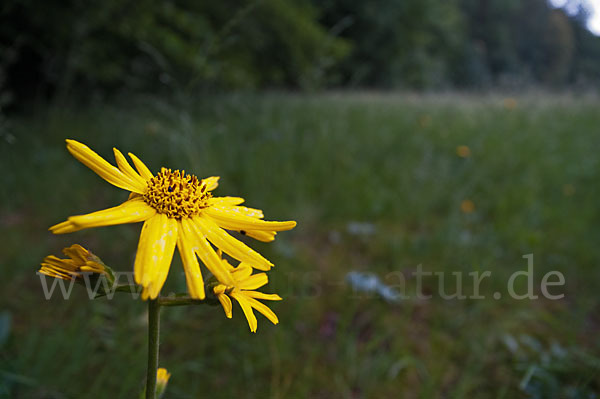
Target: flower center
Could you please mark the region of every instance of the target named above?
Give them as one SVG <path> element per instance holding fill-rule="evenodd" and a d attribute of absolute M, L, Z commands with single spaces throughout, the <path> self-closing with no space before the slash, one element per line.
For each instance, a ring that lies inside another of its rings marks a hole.
<path fill-rule="evenodd" d="M 169 217 L 178 219 L 190 217 L 199 213 L 201 209 L 208 206 L 208 201 L 212 195 L 207 189 L 207 184 L 193 175 L 185 175 L 185 171 L 174 170 L 162 168 L 161 172 L 148 181 L 148 187 L 146 192 L 143 196 L 144 201 L 154 208 L 157 212 L 165 214 Z"/>

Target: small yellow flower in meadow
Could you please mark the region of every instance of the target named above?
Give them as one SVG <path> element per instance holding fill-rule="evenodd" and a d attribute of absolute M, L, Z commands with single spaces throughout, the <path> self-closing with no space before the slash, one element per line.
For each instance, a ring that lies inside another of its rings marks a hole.
<path fill-rule="evenodd" d="M 463 213 L 468 214 L 469 214 L 475 211 L 475 206 L 474 202 L 468 199 L 466 199 L 461 202 L 460 208 Z"/>
<path fill-rule="evenodd" d="M 166 388 L 168 382 L 171 376 L 171 374 L 164 368 L 158 368 L 157 371 L 156 392 L 156 396 L 160 398 L 163 394 Z"/>
<path fill-rule="evenodd" d="M 256 309 L 266 317 L 274 324 L 278 324 L 278 318 L 272 310 L 257 300 L 281 300 L 282 298 L 275 294 L 267 294 L 256 291 L 253 291 L 267 284 L 268 280 L 266 273 L 260 273 L 252 275 L 252 266 L 243 262 L 236 267 L 231 266 L 224 258 L 222 261 L 225 268 L 230 272 L 233 283 L 229 284 L 220 284 L 214 287 L 213 291 L 222 305 L 228 319 L 232 317 L 232 303 L 230 297 L 234 298 L 239 304 L 248 322 L 251 331 L 256 333 L 257 327 L 257 320 L 252 309 Z"/>
<path fill-rule="evenodd" d="M 471 156 L 471 151 L 469 147 L 465 145 L 460 145 L 456 147 L 456 153 L 459 157 L 463 158 L 467 158 Z"/>
<path fill-rule="evenodd" d="M 563 187 L 563 193 L 565 196 L 569 196 L 569 197 L 574 195 L 576 190 L 575 191 L 575 187 L 571 184 L 565 184 Z"/>
<path fill-rule="evenodd" d="M 82 279 L 83 273 L 103 274 L 108 275 L 109 273 L 100 259 L 92 253 L 80 245 L 75 244 L 67 248 L 63 248 L 63 253 L 70 259 L 61 259 L 53 255 L 45 257 L 42 263 L 39 272 L 50 277 L 59 278 L 65 280 Z"/>
<path fill-rule="evenodd" d="M 120 151 L 113 147 L 118 168 L 113 166 L 85 145 L 73 140 L 67 140 L 67 148 L 74 157 L 114 186 L 131 192 L 128 200 L 118 206 L 84 215 L 73 216 L 49 229 L 56 234 L 70 233 L 88 228 L 139 222 L 144 222 L 141 233 L 134 265 L 135 282 L 143 287 L 142 299 L 155 299 L 159 294 L 168 274 L 175 247 L 179 250 L 185 271 L 188 290 L 192 298 L 205 299 L 204 285 L 198 258 L 222 284 L 233 285 L 234 281 L 214 250 L 213 245 L 239 261 L 246 262 L 261 270 L 268 270 L 274 265 L 245 244 L 231 236 L 226 230 L 236 231 L 258 240 L 268 242 L 273 240 L 278 231 L 290 230 L 296 226 L 296 221 L 275 222 L 263 221 L 263 212 L 258 209 L 239 206 L 245 199 L 237 197 L 213 197 L 211 192 L 218 186 L 219 177 L 214 176 L 202 179 L 182 171 L 163 168 L 154 176 L 143 162 L 134 155 L 128 153 L 136 169 L 135 171 Z"/>
<path fill-rule="evenodd" d="M 514 98 L 508 97 L 510 98 L 505 98 L 503 102 L 504 104 L 505 109 L 510 110 L 512 110 L 516 108 L 518 104 L 516 99 Z"/>

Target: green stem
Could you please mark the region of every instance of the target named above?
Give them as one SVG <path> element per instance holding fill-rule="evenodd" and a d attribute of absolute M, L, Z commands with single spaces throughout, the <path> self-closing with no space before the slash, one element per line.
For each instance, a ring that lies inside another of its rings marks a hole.
<path fill-rule="evenodd" d="M 146 399 L 156 399 L 156 381 L 158 364 L 159 346 L 160 314 L 160 305 L 158 299 L 148 301 L 148 363 L 147 372 L 146 395 Z"/>

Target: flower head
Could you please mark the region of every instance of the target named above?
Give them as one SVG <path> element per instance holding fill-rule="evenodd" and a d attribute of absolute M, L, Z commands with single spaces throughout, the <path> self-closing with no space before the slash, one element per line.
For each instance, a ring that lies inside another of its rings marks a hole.
<path fill-rule="evenodd" d="M 112 277 L 112 273 L 108 267 L 106 267 L 98 257 L 80 245 L 75 244 L 67 248 L 63 248 L 63 253 L 70 259 L 61 259 L 53 255 L 45 257 L 42 263 L 39 272 L 50 277 L 59 278 L 65 280 L 82 280 L 84 272 L 99 275 L 104 275 Z"/>
<path fill-rule="evenodd" d="M 171 374 L 164 368 L 158 368 L 157 371 L 156 392 L 156 396 L 160 398 L 164 393 L 166 389 L 167 384 L 171 376 Z"/>
<path fill-rule="evenodd" d="M 141 233 L 134 265 L 135 282 L 143 286 L 142 299 L 157 298 L 167 277 L 175 247 L 179 250 L 184 266 L 188 290 L 192 298 L 205 299 L 204 286 L 198 258 L 221 283 L 233 284 L 232 278 L 216 253 L 213 246 L 242 262 L 250 262 L 256 269 L 269 270 L 273 264 L 246 245 L 229 234 L 226 230 L 238 231 L 255 239 L 267 242 L 272 241 L 278 231 L 291 230 L 297 223 L 293 221 L 271 222 L 262 220 L 263 214 L 261 210 L 239 206 L 245 199 L 237 197 L 214 197 L 211 192 L 218 186 L 218 176 L 199 179 L 195 176 L 164 168 L 154 176 L 143 162 L 129 152 L 135 170 L 119 150 L 113 149 L 117 165 L 113 166 L 85 145 L 73 140 L 67 140 L 67 148 L 73 156 L 108 182 L 131 193 L 128 200 L 118 206 L 84 215 L 73 216 L 49 229 L 56 234 L 70 233 L 87 228 L 138 222 L 144 222 Z"/>
<path fill-rule="evenodd" d="M 235 299 L 239 304 L 248 322 L 251 331 L 256 333 L 257 327 L 257 319 L 253 312 L 254 308 L 270 320 L 274 324 L 278 324 L 278 318 L 272 310 L 262 303 L 257 299 L 270 300 L 281 300 L 282 298 L 275 294 L 265 294 L 255 290 L 267 284 L 269 279 L 265 273 L 252 274 L 253 269 L 251 265 L 243 262 L 236 267 L 231 266 L 226 260 L 222 260 L 223 265 L 228 271 L 231 276 L 232 283 L 226 284 L 222 282 L 214 287 L 213 291 L 222 305 L 228 319 L 232 317 L 232 303 L 230 297 Z"/>
<path fill-rule="evenodd" d="M 463 213 L 468 214 L 473 213 L 475 210 L 475 205 L 473 201 L 468 199 L 466 199 L 462 201 L 460 205 L 460 208 Z"/>
<path fill-rule="evenodd" d="M 471 151 L 469 147 L 465 145 L 460 145 L 456 147 L 456 153 L 459 157 L 464 158 L 469 158 L 471 155 Z"/>

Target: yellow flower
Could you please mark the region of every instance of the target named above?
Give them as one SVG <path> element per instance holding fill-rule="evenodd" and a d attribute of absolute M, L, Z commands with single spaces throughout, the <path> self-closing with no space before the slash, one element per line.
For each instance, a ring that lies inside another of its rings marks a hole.
<path fill-rule="evenodd" d="M 63 248 L 63 253 L 70 259 L 61 259 L 53 255 L 45 257 L 42 263 L 39 272 L 50 277 L 59 278 L 64 280 L 81 279 L 84 272 L 109 275 L 109 273 L 99 258 L 80 245 L 75 244 L 67 248 Z"/>
<path fill-rule="evenodd" d="M 113 148 L 118 168 L 109 163 L 85 145 L 73 140 L 67 140 L 67 148 L 74 157 L 111 184 L 131 192 L 128 200 L 118 206 L 84 215 L 73 216 L 49 229 L 54 233 L 60 234 L 73 232 L 87 228 L 138 222 L 144 222 L 141 233 L 134 265 L 135 282 L 143 286 L 142 299 L 157 297 L 167 277 L 175 247 L 178 247 L 184 266 L 188 290 L 192 298 L 205 299 L 204 285 L 198 261 L 198 257 L 221 283 L 233 284 L 233 280 L 214 250 L 211 244 L 238 260 L 249 262 L 259 270 L 268 270 L 274 265 L 256 252 L 224 231 L 233 230 L 265 242 L 272 241 L 277 231 L 289 230 L 295 227 L 295 221 L 277 222 L 262 221 L 263 215 L 261 210 L 239 206 L 245 199 L 237 197 L 213 197 L 211 193 L 218 185 L 218 177 L 213 176 L 200 180 L 196 176 L 163 168 L 155 175 L 133 154 L 129 154 L 137 171 L 133 169 L 121 152 Z"/>
<path fill-rule="evenodd" d="M 456 147 L 456 154 L 460 157 L 462 158 L 466 158 L 470 157 L 471 153 L 471 151 L 469 147 L 465 145 L 461 145 Z"/>
<path fill-rule="evenodd" d="M 468 199 L 466 199 L 462 201 L 460 207 L 461 211 L 466 214 L 469 214 L 475 211 L 475 206 L 474 202 Z"/>
<path fill-rule="evenodd" d="M 156 396 L 160 398 L 163 394 L 166 388 L 168 382 L 171 376 L 171 374 L 164 368 L 158 368 L 157 371 L 156 392 Z"/>
<path fill-rule="evenodd" d="M 230 297 L 236 299 L 240 306 L 248 322 L 251 331 L 256 333 L 257 327 L 257 319 L 253 312 L 253 308 L 260 312 L 274 324 L 278 324 L 278 318 L 272 310 L 262 303 L 257 299 L 270 300 L 281 300 L 282 298 L 275 294 L 264 294 L 255 290 L 267 284 L 268 280 L 266 273 L 260 273 L 252 275 L 253 267 L 244 262 L 240 263 L 236 268 L 232 267 L 226 260 L 222 260 L 224 267 L 227 268 L 233 282 L 230 284 L 218 284 L 212 289 L 220 302 L 228 318 L 232 318 L 232 303 Z"/>

